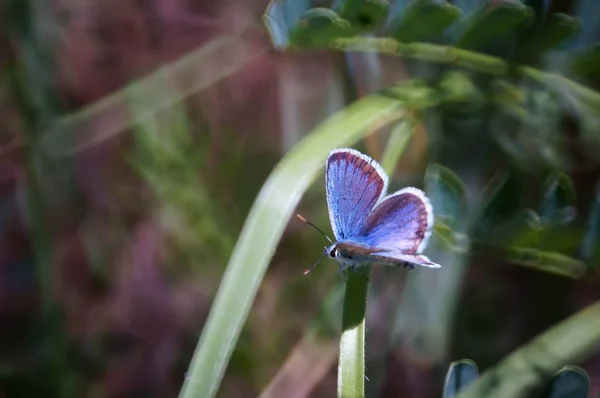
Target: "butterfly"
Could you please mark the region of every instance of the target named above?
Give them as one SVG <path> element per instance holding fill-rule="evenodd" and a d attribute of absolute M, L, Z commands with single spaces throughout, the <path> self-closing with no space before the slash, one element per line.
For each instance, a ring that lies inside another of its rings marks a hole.
<path fill-rule="evenodd" d="M 434 222 L 433 210 L 429 200 L 421 190 L 411 187 L 401 189 L 387 196 L 388 176 L 378 162 L 353 149 L 343 148 L 331 151 L 326 162 L 326 195 L 331 225 L 336 241 L 329 240 L 332 244 L 324 249 L 323 258 L 327 256 L 335 260 L 339 265 L 341 270 L 353 270 L 358 267 L 379 264 L 412 268 L 417 265 L 432 268 L 442 267 L 421 254 L 426 247 Z M 309 273 L 317 264 L 315 264 L 304 272 Z M 318 228 L 299 215 L 300 219 Z"/>

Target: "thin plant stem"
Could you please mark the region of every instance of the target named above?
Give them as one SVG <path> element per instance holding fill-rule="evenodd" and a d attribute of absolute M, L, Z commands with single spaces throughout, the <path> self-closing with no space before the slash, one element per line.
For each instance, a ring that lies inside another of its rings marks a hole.
<path fill-rule="evenodd" d="M 350 38 L 340 38 L 332 40 L 330 47 L 335 50 L 350 52 L 375 52 L 394 55 L 426 61 L 449 64 L 480 72 L 496 75 L 504 75 L 508 73 L 509 69 L 534 80 L 548 84 L 568 88 L 580 98 L 592 106 L 600 107 L 600 93 L 574 81 L 558 74 L 545 72 L 532 67 L 523 65 L 513 66 L 500 58 L 476 52 L 450 46 L 428 43 L 402 43 L 392 38 L 354 37 Z"/>

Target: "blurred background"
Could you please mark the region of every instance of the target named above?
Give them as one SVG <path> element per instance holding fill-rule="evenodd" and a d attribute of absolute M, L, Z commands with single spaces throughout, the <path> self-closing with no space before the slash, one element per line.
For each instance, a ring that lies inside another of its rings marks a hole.
<path fill-rule="evenodd" d="M 449 68 L 388 56 L 315 50 L 282 52 L 275 49 L 261 18 L 269 3 L 265 0 L 103 0 L 0 0 L 0 353 L 0 397 L 176 397 L 220 281 L 249 209 L 265 180 L 279 160 L 317 124 L 354 101 L 380 89 L 415 77 L 438 84 Z M 546 206 L 559 185 L 571 194 L 558 220 L 535 250 L 553 250 L 583 261 L 591 268 L 597 263 L 598 236 L 587 234 L 598 200 L 600 112 L 591 106 L 586 112 L 560 105 L 555 94 L 530 82 L 514 81 L 521 110 L 491 102 L 489 92 L 504 83 L 477 75 L 464 88 L 484 93 L 440 105 L 424 116 L 394 171 L 391 190 L 411 185 L 423 188 L 426 169 L 435 161 L 459 175 L 469 200 L 479 200 L 494 181 L 502 180 L 507 199 L 495 210 L 493 221 L 497 227 L 482 244 L 471 243 L 457 254 L 434 239 L 429 254 L 446 268 L 437 276 L 373 268 L 367 323 L 367 396 L 439 397 L 449 361 L 471 357 L 483 371 L 544 330 L 600 298 L 600 282 L 592 276 L 574 278 L 506 262 L 506 252 L 524 230 L 512 217 L 526 209 L 536 209 L 544 226 Z M 342 278 L 333 262 L 324 262 L 306 277 L 301 273 L 320 256 L 324 238 L 293 218 L 279 244 L 226 371 L 218 397 L 335 397 Z M 586 39 L 571 40 L 568 49 L 600 40 L 600 4 L 591 1 L 529 1 L 540 15 L 559 13 L 587 17 Z M 303 198 L 298 211 L 329 233 L 322 175 Z M 356 147 L 378 160 L 386 147 L 385 133 L 370 135 Z M 589 87 L 599 89 L 597 60 L 570 74 Z M 569 55 L 527 60 L 540 68 L 564 73 Z M 589 373 L 593 394 L 600 390 L 600 355 L 594 354 L 581 366 Z M 506 49 L 493 40 L 477 50 L 504 57 Z M 459 216 L 454 229 L 466 230 Z M 587 235 L 587 252 L 580 248 Z"/>

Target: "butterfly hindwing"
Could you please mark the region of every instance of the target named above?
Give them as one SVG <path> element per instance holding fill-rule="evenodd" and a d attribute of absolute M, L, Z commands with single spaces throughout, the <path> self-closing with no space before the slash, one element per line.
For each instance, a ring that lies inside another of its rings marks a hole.
<path fill-rule="evenodd" d="M 441 268 L 440 265 L 432 261 L 427 257 L 423 255 L 417 254 L 407 254 L 399 252 L 377 252 L 372 254 L 373 258 L 378 260 L 383 263 L 390 264 L 390 263 L 399 266 L 407 267 L 407 263 L 409 268 L 414 268 L 409 265 L 417 265 L 430 268 Z"/>
<path fill-rule="evenodd" d="M 379 164 L 367 156 L 355 150 L 346 148 L 333 150 L 326 161 L 326 190 L 330 219 L 333 231 L 337 240 L 353 238 L 359 238 L 365 226 L 369 214 L 381 197 L 387 190 L 388 178 Z"/>
<path fill-rule="evenodd" d="M 361 243 L 387 251 L 406 254 L 417 254 L 422 252 L 426 246 L 433 224 L 433 213 L 429 201 L 423 192 L 415 188 L 409 187 L 400 190 L 381 201 L 369 214 L 363 227 Z"/>

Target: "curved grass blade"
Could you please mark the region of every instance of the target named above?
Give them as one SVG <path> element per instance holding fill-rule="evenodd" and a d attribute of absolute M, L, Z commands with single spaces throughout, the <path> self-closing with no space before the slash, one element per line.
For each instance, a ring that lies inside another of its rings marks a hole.
<path fill-rule="evenodd" d="M 468 386 L 459 394 L 458 398 L 503 398 L 527 396 L 528 392 L 549 379 L 567 363 L 578 363 L 594 353 L 600 346 L 600 302 L 596 302 L 563 321 L 537 337 L 529 343 L 511 354 L 497 366 L 483 373 L 480 378 Z"/>
<path fill-rule="evenodd" d="M 356 102 L 322 123 L 291 150 L 276 167 L 262 188 L 250 212 L 227 267 L 180 393 L 180 398 L 213 397 L 216 393 L 228 362 L 272 255 L 294 209 L 305 191 L 318 175 L 330 150 L 337 147 L 350 145 L 362 138 L 376 127 L 386 124 L 403 116 L 403 111 L 395 100 L 373 94 Z"/>

